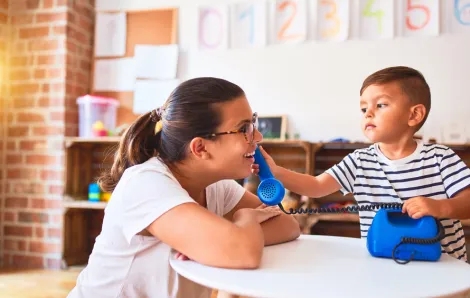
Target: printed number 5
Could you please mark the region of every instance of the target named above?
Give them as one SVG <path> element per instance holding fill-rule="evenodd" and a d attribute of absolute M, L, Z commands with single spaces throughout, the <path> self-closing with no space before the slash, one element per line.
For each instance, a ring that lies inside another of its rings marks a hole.
<path fill-rule="evenodd" d="M 292 1 L 284 1 L 279 5 L 278 9 L 279 11 L 283 11 L 290 7 L 292 8 L 292 12 L 288 19 L 286 21 L 281 27 L 278 33 L 278 40 L 282 40 L 291 39 L 297 38 L 301 36 L 300 34 L 295 34 L 287 35 L 285 34 L 287 30 L 291 25 L 297 13 L 297 6 L 296 2 Z"/>
<path fill-rule="evenodd" d="M 322 0 L 321 3 L 323 5 L 328 5 L 332 7 L 332 11 L 326 14 L 326 19 L 329 20 L 333 20 L 335 24 L 334 28 L 323 30 L 322 35 L 324 38 L 328 37 L 332 37 L 339 33 L 340 27 L 340 20 L 337 15 L 337 6 L 335 1 L 333 0 Z"/>
<path fill-rule="evenodd" d="M 463 7 L 459 8 L 460 0 L 454 0 L 454 13 L 456 18 L 460 24 L 465 25 L 470 25 L 470 3 L 465 4 Z M 462 19 L 465 17 L 463 16 L 465 12 L 468 14 L 468 19 L 466 20 Z"/>
<path fill-rule="evenodd" d="M 425 19 L 424 23 L 419 26 L 413 25 L 409 16 L 406 17 L 406 24 L 408 29 L 413 30 L 419 30 L 423 28 L 429 23 L 430 19 L 430 12 L 429 7 L 422 5 L 420 5 L 412 4 L 412 0 L 407 0 L 407 10 L 408 12 L 414 10 L 420 10 L 424 12 L 426 16 L 426 21 Z"/>

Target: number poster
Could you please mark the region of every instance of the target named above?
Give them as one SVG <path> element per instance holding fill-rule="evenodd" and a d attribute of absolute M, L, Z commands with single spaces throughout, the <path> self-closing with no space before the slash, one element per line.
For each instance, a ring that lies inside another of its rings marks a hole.
<path fill-rule="evenodd" d="M 364 40 L 376 40 L 391 39 L 398 36 L 409 38 L 418 37 L 437 36 L 443 33 L 454 34 L 464 34 L 470 37 L 470 0 L 356 0 L 241 0 L 239 2 L 223 5 L 209 5 L 199 8 L 198 25 L 198 43 L 200 49 L 209 50 L 236 48 L 261 47 L 273 44 L 299 43 L 314 40 L 329 42 L 340 42 L 348 40 L 351 35 L 351 24 L 357 24 L 358 38 Z M 315 34 L 309 34 L 311 29 Z"/>

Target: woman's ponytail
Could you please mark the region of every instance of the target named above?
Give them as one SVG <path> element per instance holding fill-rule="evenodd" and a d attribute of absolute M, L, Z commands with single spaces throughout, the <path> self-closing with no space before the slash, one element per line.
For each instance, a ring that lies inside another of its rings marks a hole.
<path fill-rule="evenodd" d="M 161 112 L 155 110 L 142 115 L 128 128 L 122 137 L 117 152 L 115 153 L 113 165 L 109 171 L 105 173 L 99 178 L 98 183 L 103 191 L 108 192 L 112 192 L 116 186 L 124 172 L 128 168 L 135 165 L 140 164 L 155 156 L 158 151 L 158 147 L 160 143 L 161 133 Z"/>

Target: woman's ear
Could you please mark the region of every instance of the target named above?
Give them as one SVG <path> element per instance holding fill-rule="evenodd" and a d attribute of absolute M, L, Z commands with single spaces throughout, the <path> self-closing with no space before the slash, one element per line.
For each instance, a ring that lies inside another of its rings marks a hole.
<path fill-rule="evenodd" d="M 190 152 L 197 158 L 203 159 L 207 159 L 209 158 L 209 154 L 206 147 L 206 140 L 202 138 L 198 137 L 197 137 L 193 139 L 192 139 L 189 145 Z"/>
<path fill-rule="evenodd" d="M 410 116 L 408 121 L 408 125 L 411 127 L 417 126 L 418 125 L 424 121 L 426 114 L 426 109 L 424 105 L 422 104 L 417 104 L 419 105 L 415 105 L 410 108 Z"/>

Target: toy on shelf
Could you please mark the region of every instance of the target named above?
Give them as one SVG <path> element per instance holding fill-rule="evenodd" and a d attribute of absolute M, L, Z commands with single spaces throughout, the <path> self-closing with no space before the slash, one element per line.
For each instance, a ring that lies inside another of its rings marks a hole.
<path fill-rule="evenodd" d="M 116 100 L 117 99 L 91 95 L 86 95 L 78 98 L 77 101 L 79 112 L 79 137 L 97 137 L 108 136 L 112 134 L 116 128 L 117 107 L 118 109 L 120 103 Z"/>
<path fill-rule="evenodd" d="M 110 135 L 110 133 L 104 126 L 104 125 L 102 121 L 96 121 L 93 125 L 92 130 L 93 128 L 93 135 L 96 136 L 106 136 Z"/>
<path fill-rule="evenodd" d="M 100 189 L 98 184 L 96 183 L 92 183 L 89 185 L 88 192 L 88 200 L 92 202 L 99 202 L 100 200 Z"/>

